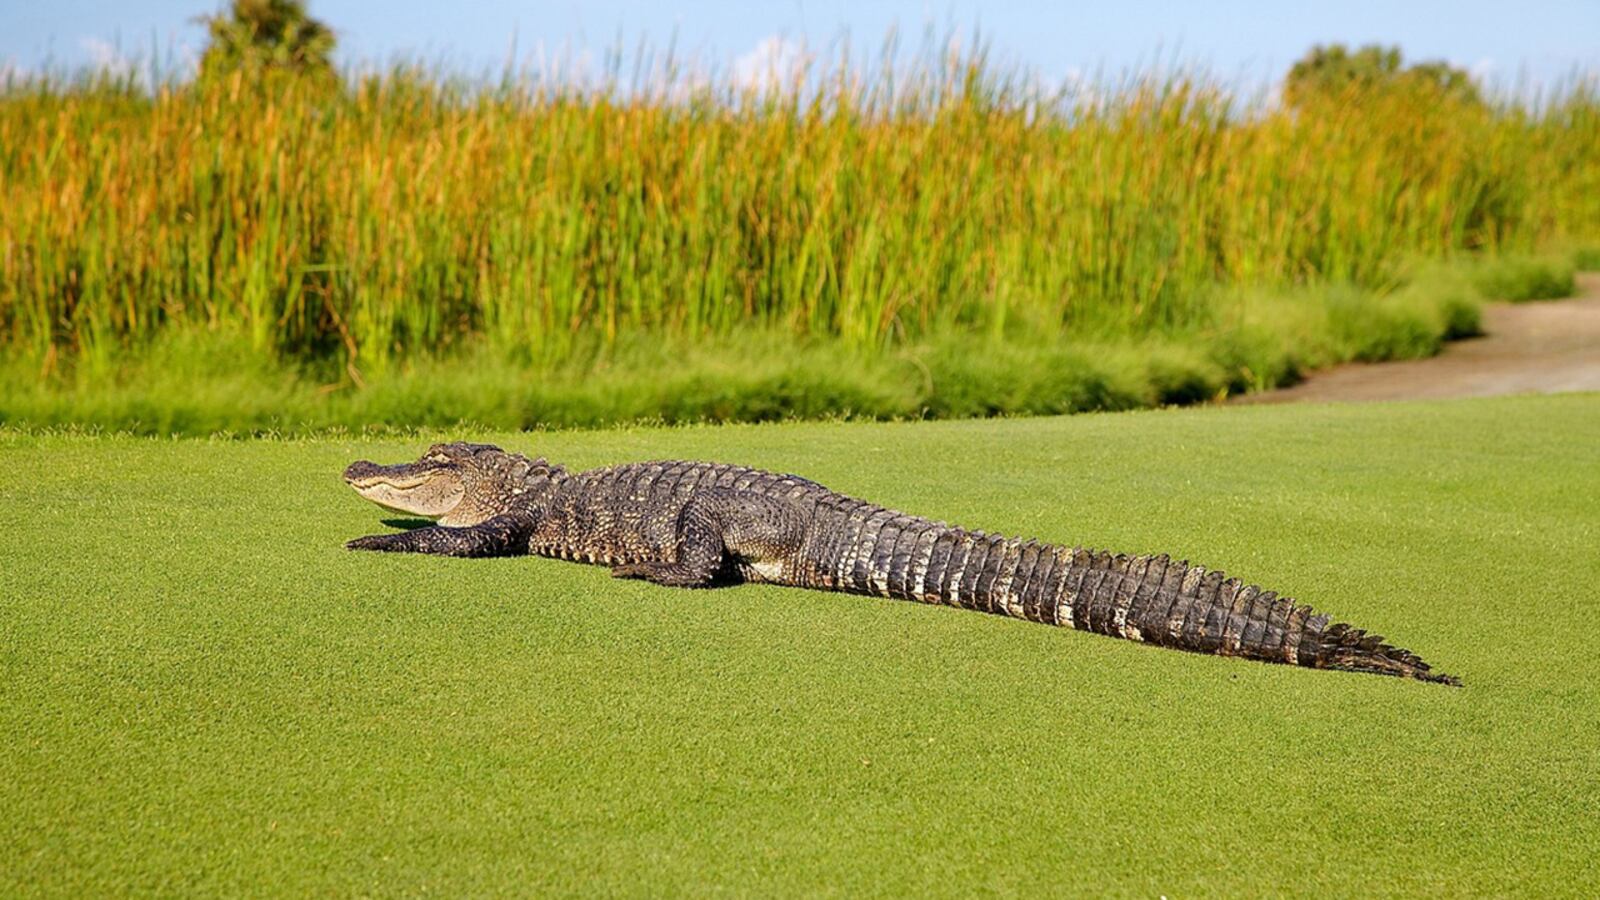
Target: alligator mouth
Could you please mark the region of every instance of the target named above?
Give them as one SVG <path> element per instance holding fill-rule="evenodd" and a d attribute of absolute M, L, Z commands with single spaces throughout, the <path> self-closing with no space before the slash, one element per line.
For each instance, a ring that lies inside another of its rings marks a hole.
<path fill-rule="evenodd" d="M 385 487 L 397 490 L 411 490 L 422 486 L 427 480 L 426 476 L 396 477 L 385 475 L 375 475 L 361 478 L 346 478 L 347 483 L 352 487 L 361 490 Z"/>

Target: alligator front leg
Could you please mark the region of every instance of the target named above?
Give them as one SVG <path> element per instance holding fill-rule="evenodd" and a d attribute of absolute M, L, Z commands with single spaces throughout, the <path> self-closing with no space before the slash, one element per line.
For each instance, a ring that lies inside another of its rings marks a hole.
<path fill-rule="evenodd" d="M 776 572 L 799 550 L 805 524 L 801 513 L 788 502 L 757 493 L 727 489 L 710 489 L 688 501 L 677 521 L 675 556 L 671 561 L 653 561 L 615 566 L 612 571 L 615 577 L 644 579 L 660 585 L 679 587 L 710 587 L 730 569 L 729 563 L 742 563 L 744 567 Z"/>
<path fill-rule="evenodd" d="M 347 549 L 392 552 L 407 552 L 475 558 L 527 555 L 531 524 L 525 516 L 506 515 L 496 517 L 468 527 L 430 526 L 397 533 L 366 536 L 346 542 Z"/>

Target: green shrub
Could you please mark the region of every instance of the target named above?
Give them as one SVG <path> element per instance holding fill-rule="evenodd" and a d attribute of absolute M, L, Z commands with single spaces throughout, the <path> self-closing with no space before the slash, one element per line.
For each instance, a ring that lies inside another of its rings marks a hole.
<path fill-rule="evenodd" d="M 1483 260 L 1472 266 L 1472 277 L 1479 291 L 1487 298 L 1514 302 L 1555 299 L 1571 296 L 1575 291 L 1575 260 L 1569 257 L 1557 256 L 1526 256 L 1514 255 Z"/>

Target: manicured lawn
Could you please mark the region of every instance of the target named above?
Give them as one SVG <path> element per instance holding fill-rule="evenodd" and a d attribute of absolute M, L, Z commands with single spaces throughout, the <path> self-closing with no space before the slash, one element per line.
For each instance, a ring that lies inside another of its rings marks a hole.
<path fill-rule="evenodd" d="M 581 466 L 672 455 L 732 460 L 797 472 L 867 498 L 970 525 L 1134 552 L 1167 551 L 1225 568 L 1388 636 L 1465 681 L 1465 689 L 1209 658 L 943 608 L 768 587 L 688 593 L 610 579 L 604 569 L 533 559 L 470 561 L 346 553 L 342 540 L 382 529 L 383 512 L 358 500 L 336 477 L 351 459 L 413 457 L 427 441 L 209 442 L 0 433 L 0 894 L 205 893 L 861 893 L 1082 892 L 1132 894 L 1589 894 L 1600 879 L 1600 395 L 1396 405 L 1204 409 L 1026 420 L 870 425 L 821 424 L 508 435 L 499 442 Z"/>

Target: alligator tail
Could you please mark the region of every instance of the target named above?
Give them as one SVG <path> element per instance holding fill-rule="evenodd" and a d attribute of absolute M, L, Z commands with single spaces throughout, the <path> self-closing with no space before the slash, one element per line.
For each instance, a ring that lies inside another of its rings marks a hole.
<path fill-rule="evenodd" d="M 881 579 L 870 573 L 855 586 L 868 592 L 1006 615 L 1189 651 L 1318 668 L 1380 674 L 1459 686 L 1459 679 L 1435 672 L 1417 655 L 1384 642 L 1383 638 L 1314 612 L 1311 608 L 1216 571 L 1161 556 L 1129 556 L 1023 541 L 959 529 L 941 528 L 929 538 L 904 542 L 883 567 Z"/>

